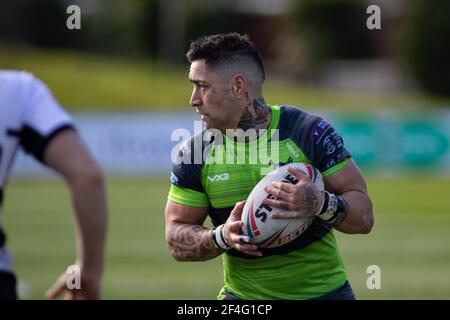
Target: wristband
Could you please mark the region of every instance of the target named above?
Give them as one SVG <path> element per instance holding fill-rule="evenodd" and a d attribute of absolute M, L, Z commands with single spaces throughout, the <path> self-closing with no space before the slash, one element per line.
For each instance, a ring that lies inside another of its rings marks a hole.
<path fill-rule="evenodd" d="M 329 200 L 329 193 L 325 191 L 322 191 L 324 195 L 324 198 L 321 209 L 319 211 L 316 215 L 320 215 L 324 213 L 325 213 L 326 209 L 327 211 Z"/>
<path fill-rule="evenodd" d="M 324 202 L 320 211 L 316 215 L 320 218 L 326 222 L 331 224 L 336 221 L 339 215 L 346 212 L 346 207 L 344 201 L 341 197 L 323 190 L 324 194 Z"/>
<path fill-rule="evenodd" d="M 228 243 L 225 238 L 224 233 L 224 224 L 220 225 L 220 226 L 213 228 L 212 233 L 212 238 L 215 246 L 219 249 L 228 250 L 232 248 Z"/>

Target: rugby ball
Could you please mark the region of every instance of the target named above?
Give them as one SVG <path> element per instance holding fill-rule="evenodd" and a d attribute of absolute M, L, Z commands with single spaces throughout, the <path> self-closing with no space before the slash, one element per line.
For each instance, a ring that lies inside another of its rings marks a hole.
<path fill-rule="evenodd" d="M 312 223 L 314 217 L 290 219 L 272 219 L 270 215 L 283 210 L 261 203 L 265 198 L 278 199 L 265 191 L 264 188 L 271 185 L 273 181 L 279 181 L 294 184 L 298 182 L 297 178 L 288 172 L 289 167 L 295 168 L 300 170 L 308 176 L 315 185 L 322 191 L 324 187 L 323 180 L 320 172 L 309 164 L 301 163 L 290 163 L 275 169 L 263 178 L 253 189 L 248 197 L 242 213 L 241 219 L 244 223 L 243 230 L 243 234 L 249 237 L 251 242 L 262 248 L 272 248 L 284 245 L 295 239 L 303 233 Z"/>

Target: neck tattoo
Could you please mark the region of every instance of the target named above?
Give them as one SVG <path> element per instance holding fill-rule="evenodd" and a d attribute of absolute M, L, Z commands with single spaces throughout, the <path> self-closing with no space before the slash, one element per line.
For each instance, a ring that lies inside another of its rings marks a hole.
<path fill-rule="evenodd" d="M 265 102 L 263 98 L 258 98 L 250 100 L 247 92 L 246 94 L 247 102 L 245 106 L 240 120 L 236 127 L 236 128 L 244 131 L 245 132 L 250 129 L 256 129 L 256 136 L 254 138 L 250 138 L 250 136 L 245 135 L 245 143 L 261 135 L 260 129 L 267 129 L 271 118 L 271 114 L 270 109 Z M 239 138 L 236 135 L 235 138 Z"/>
<path fill-rule="evenodd" d="M 256 98 L 252 100 L 249 99 L 248 92 L 246 94 L 247 102 L 240 120 L 236 127 L 237 129 L 241 129 L 245 131 L 249 129 L 254 129 L 258 130 L 267 128 L 270 118 L 270 109 L 265 102 L 263 98 Z"/>

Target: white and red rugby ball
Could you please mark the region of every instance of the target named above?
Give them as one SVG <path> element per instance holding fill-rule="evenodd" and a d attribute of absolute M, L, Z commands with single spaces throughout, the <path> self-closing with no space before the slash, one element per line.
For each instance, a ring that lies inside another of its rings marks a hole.
<path fill-rule="evenodd" d="M 305 173 L 321 191 L 324 187 L 322 176 L 318 170 L 309 164 L 303 163 L 290 163 L 275 169 L 262 179 L 253 189 L 248 197 L 242 213 L 241 219 L 244 223 L 243 230 L 243 234 L 249 237 L 251 242 L 262 248 L 272 248 L 284 245 L 295 239 L 303 233 L 311 224 L 314 217 L 307 218 L 285 219 L 272 219 L 270 215 L 283 210 L 275 208 L 262 203 L 264 198 L 278 199 L 265 191 L 264 188 L 271 185 L 273 181 L 279 181 L 294 184 L 298 183 L 298 179 L 287 171 L 289 167 L 298 169 Z"/>

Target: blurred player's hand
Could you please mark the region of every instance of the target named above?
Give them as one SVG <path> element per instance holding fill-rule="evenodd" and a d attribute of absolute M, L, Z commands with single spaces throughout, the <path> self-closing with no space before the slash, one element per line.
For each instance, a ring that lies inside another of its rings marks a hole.
<path fill-rule="evenodd" d="M 242 231 L 243 223 L 241 220 L 242 211 L 245 205 L 245 201 L 241 201 L 236 204 L 231 213 L 224 227 L 224 235 L 227 243 L 235 249 L 249 255 L 258 256 L 262 256 L 262 253 L 258 249 L 256 245 L 249 243 L 245 236 L 242 235 Z"/>
<path fill-rule="evenodd" d="M 62 274 L 46 293 L 46 297 L 49 299 L 56 299 L 60 297 L 64 294 L 64 300 L 96 300 L 100 299 L 101 276 L 97 273 L 90 272 L 86 270 L 80 269 L 80 284 L 78 289 L 73 287 L 73 274 L 66 272 Z"/>

